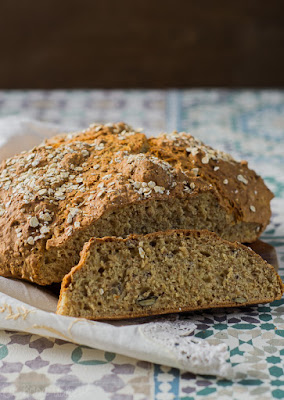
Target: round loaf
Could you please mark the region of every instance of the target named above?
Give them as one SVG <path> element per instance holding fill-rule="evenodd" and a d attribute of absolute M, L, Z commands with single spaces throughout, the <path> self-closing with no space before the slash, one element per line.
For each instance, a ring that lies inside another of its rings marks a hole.
<path fill-rule="evenodd" d="M 207 229 L 230 241 L 249 242 L 255 241 L 268 224 L 270 217 L 270 201 L 273 196 L 260 177 L 248 167 L 247 162 L 237 162 L 227 154 L 213 149 L 186 133 L 162 134 L 159 138 L 148 138 L 142 133 L 123 123 L 101 125 L 95 124 L 85 131 L 56 136 L 43 144 L 4 161 L 0 170 L 0 218 L 1 222 L 0 243 L 0 271 L 2 275 L 29 280 L 43 285 L 60 282 L 65 274 L 78 263 L 83 245 L 92 237 L 117 236 L 125 237 L 130 234 L 144 234 L 171 229 Z"/>

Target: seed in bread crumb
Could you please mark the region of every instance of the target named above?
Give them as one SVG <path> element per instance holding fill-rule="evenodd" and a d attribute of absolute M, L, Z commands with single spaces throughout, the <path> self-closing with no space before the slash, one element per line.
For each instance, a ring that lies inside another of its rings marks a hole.
<path fill-rule="evenodd" d="M 195 183 L 193 182 L 190 183 L 190 188 L 193 189 L 195 188 Z"/>
<path fill-rule="evenodd" d="M 209 159 L 207 154 L 206 156 L 204 156 L 201 160 L 202 163 L 204 164 L 208 164 L 209 163 Z"/>
<path fill-rule="evenodd" d="M 60 191 L 58 191 L 54 193 L 54 196 L 56 200 L 65 200 L 65 195 Z"/>
<path fill-rule="evenodd" d="M 246 178 L 245 179 L 243 175 L 239 174 L 237 177 L 238 180 L 243 183 L 247 185 L 248 184 L 248 180 Z"/>
<path fill-rule="evenodd" d="M 47 193 L 47 189 L 42 189 L 38 191 L 39 196 L 40 195 L 43 195 Z"/>
<path fill-rule="evenodd" d="M 66 229 L 65 233 L 66 231 L 67 236 L 70 236 L 72 234 L 73 228 L 74 227 L 70 226 Z"/>
<path fill-rule="evenodd" d="M 102 180 L 107 180 L 111 178 L 112 174 L 108 174 L 103 177 L 102 176 Z"/>
<path fill-rule="evenodd" d="M 228 179 L 224 179 L 223 183 L 226 184 L 228 184 Z"/>
<path fill-rule="evenodd" d="M 97 195 L 97 198 L 99 198 L 105 194 L 105 191 L 104 190 L 100 191 Z"/>
<path fill-rule="evenodd" d="M 156 183 L 154 181 L 150 181 L 149 183 L 148 181 L 148 187 L 152 189 L 156 186 Z"/>
<path fill-rule="evenodd" d="M 252 212 L 256 212 L 256 208 L 252 205 L 250 205 L 250 209 Z"/>
<path fill-rule="evenodd" d="M 144 299 L 138 299 L 137 298 L 136 303 L 139 305 L 143 307 L 150 306 L 154 305 L 158 297 L 156 296 L 151 296 L 151 297 Z"/>
<path fill-rule="evenodd" d="M 30 245 L 34 245 L 34 240 L 32 236 L 30 236 L 28 237 L 26 242 Z"/>
<path fill-rule="evenodd" d="M 37 217 L 33 216 L 33 218 L 32 216 L 29 222 L 30 227 L 33 227 L 34 228 L 38 226 L 39 225 L 39 221 L 38 221 Z"/>
<path fill-rule="evenodd" d="M 192 168 L 192 170 L 191 170 L 195 176 L 197 176 L 199 171 L 199 168 Z"/>
<path fill-rule="evenodd" d="M 184 190 L 183 188 L 184 192 L 188 193 L 192 193 L 192 189 L 187 186 L 184 186 Z"/>
<path fill-rule="evenodd" d="M 105 289 L 101 288 L 99 290 L 100 295 L 103 295 L 104 294 L 104 290 Z"/>
<path fill-rule="evenodd" d="M 219 170 L 220 167 L 219 166 L 215 166 L 214 168 L 214 172 L 215 171 Z"/>
<path fill-rule="evenodd" d="M 199 148 L 193 147 L 187 147 L 186 150 L 187 152 L 192 154 L 192 156 L 194 156 L 198 154 L 199 150 Z"/>
<path fill-rule="evenodd" d="M 155 186 L 154 189 L 155 192 L 158 193 L 163 194 L 165 190 L 165 188 L 161 186 Z"/>
<path fill-rule="evenodd" d="M 142 247 L 143 246 L 143 242 L 139 242 L 139 246 L 138 248 L 139 254 L 142 259 L 144 259 L 145 255 L 145 252 Z"/>
<path fill-rule="evenodd" d="M 27 161 L 29 161 L 35 157 L 35 155 L 36 154 L 32 153 L 30 154 L 26 157 Z"/>
<path fill-rule="evenodd" d="M 94 149 L 95 147 L 95 150 L 99 151 L 103 150 L 105 146 L 104 143 L 99 143 L 101 144 L 95 145 Z"/>
<path fill-rule="evenodd" d="M 246 303 L 247 301 L 247 299 L 243 297 L 236 297 L 238 298 L 234 298 L 233 301 L 237 303 Z"/>
<path fill-rule="evenodd" d="M 48 222 L 52 220 L 52 219 L 51 215 L 47 212 L 43 213 L 42 211 L 39 216 L 40 219 L 46 222 Z"/>
<path fill-rule="evenodd" d="M 50 232 L 50 227 L 46 226 L 42 226 L 40 229 L 40 233 L 43 235 Z"/>
<path fill-rule="evenodd" d="M 140 189 L 142 185 L 142 183 L 138 181 L 137 181 L 133 183 L 134 188 L 136 189 Z"/>

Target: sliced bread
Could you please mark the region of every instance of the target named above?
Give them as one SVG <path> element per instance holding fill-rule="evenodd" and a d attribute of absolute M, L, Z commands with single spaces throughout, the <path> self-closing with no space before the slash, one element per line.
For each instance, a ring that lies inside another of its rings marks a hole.
<path fill-rule="evenodd" d="M 92 238 L 84 247 L 79 264 L 63 279 L 57 313 L 60 314 L 97 320 L 106 319 L 120 319 L 219 307 L 230 307 L 269 302 L 281 298 L 283 290 L 282 282 L 274 268 L 249 248 L 238 243 L 231 243 L 206 230 L 200 231 L 174 230 L 143 235 L 133 235 L 125 239 L 110 237 L 99 239 Z"/>

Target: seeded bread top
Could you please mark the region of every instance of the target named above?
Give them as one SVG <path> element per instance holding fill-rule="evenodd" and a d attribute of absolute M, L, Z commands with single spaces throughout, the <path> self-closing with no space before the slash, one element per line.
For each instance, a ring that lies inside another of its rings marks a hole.
<path fill-rule="evenodd" d="M 33 246 L 38 240 L 43 240 L 47 248 L 64 242 L 74 232 L 96 220 L 106 211 L 152 198 L 159 199 L 194 196 L 201 192 L 212 191 L 228 212 L 234 214 L 236 220 L 259 223 L 264 229 L 270 218 L 269 201 L 273 196 L 260 177 L 253 171 L 248 169 L 246 162 L 237 162 L 227 154 L 213 149 L 185 133 L 164 134 L 157 138 L 147 139 L 144 134 L 123 123 L 101 125 L 93 124 L 86 131 L 57 136 L 30 150 L 8 159 L 2 163 L 0 171 L 0 217 L 2 229 L 2 239 L 0 245 L 0 252 L 4 253 L 7 248 L 16 246 L 20 252 L 22 247 Z"/>
<path fill-rule="evenodd" d="M 271 215 L 270 204 L 270 200 L 274 197 L 272 193 L 265 185 L 262 178 L 252 170 L 248 168 L 248 162 L 243 160 L 239 162 L 233 159 L 230 155 L 218 150 L 215 150 L 188 134 L 184 132 L 179 133 L 174 132 L 170 134 L 163 134 L 156 138 L 150 138 L 149 142 L 152 154 L 180 169 L 186 173 L 191 172 L 213 187 L 221 205 L 222 205 L 230 212 L 234 213 L 236 220 L 260 223 L 263 227 L 261 231 L 265 228 L 269 221 Z"/>

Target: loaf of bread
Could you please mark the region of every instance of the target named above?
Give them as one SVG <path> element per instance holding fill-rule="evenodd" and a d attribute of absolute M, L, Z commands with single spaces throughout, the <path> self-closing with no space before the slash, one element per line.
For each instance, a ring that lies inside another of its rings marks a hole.
<path fill-rule="evenodd" d="M 186 133 L 163 134 L 159 137 L 147 139 L 145 135 L 122 123 L 102 125 L 92 125 L 87 131 L 57 136 L 34 148 L 4 161 L 0 170 L 0 275 L 24 279 L 43 285 L 59 282 L 78 263 L 83 245 L 92 237 L 118 236 L 125 237 L 130 234 L 144 234 L 172 229 L 207 229 L 230 241 L 253 242 L 261 233 L 270 220 L 270 201 L 273 196 L 260 177 L 248 167 L 246 162 L 237 162 L 227 154 L 214 150 Z"/>
<path fill-rule="evenodd" d="M 93 238 L 84 246 L 79 264 L 63 279 L 57 314 L 94 319 L 118 319 L 219 307 L 228 307 L 270 302 L 281 298 L 283 287 L 281 280 L 272 266 L 248 248 L 240 244 L 229 242 L 208 231 L 194 231 L 175 230 L 144 235 L 133 235 L 125 239 L 110 237 L 99 239 Z"/>

